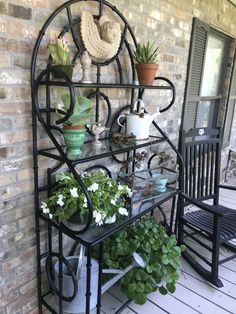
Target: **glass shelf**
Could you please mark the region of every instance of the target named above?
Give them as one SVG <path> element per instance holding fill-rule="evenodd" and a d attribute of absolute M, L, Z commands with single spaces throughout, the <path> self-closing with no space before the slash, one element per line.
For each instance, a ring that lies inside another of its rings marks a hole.
<path fill-rule="evenodd" d="M 129 216 L 119 220 L 115 223 L 110 225 L 106 225 L 98 227 L 96 226 L 90 228 L 90 229 L 77 237 L 87 244 L 94 244 L 98 243 L 106 238 L 115 232 L 128 225 L 152 210 L 152 209 L 165 202 L 171 198 L 178 193 L 178 189 L 167 189 L 166 192 L 156 195 L 156 197 L 149 200 L 145 200 L 139 203 L 136 203 L 130 210 L 130 214 Z"/>
<path fill-rule="evenodd" d="M 100 141 L 102 145 L 94 145 L 94 141 L 89 141 L 85 143 L 81 149 L 82 151 L 81 155 L 71 161 L 75 164 L 93 160 L 103 158 L 122 153 L 154 144 L 159 143 L 164 141 L 164 138 L 156 136 L 151 136 L 145 140 L 138 140 L 131 144 L 118 144 L 113 142 L 106 138 Z M 64 161 L 63 157 L 59 153 L 55 147 L 52 148 L 39 150 L 38 154 L 60 161 Z M 62 147 L 65 153 L 66 153 L 66 147 Z"/>
<path fill-rule="evenodd" d="M 149 85 L 129 84 L 125 84 L 105 83 L 86 83 L 88 84 L 83 83 L 71 82 L 71 83 L 73 87 L 86 88 L 108 88 L 127 89 L 153 89 L 170 90 L 174 90 L 175 89 L 171 86 L 161 85 Z M 55 86 L 67 87 L 68 85 L 65 81 L 53 80 L 50 80 L 46 81 L 40 81 L 38 85 Z"/>
<path fill-rule="evenodd" d="M 74 232 L 81 230 L 81 226 L 69 223 L 65 224 L 67 228 L 70 228 L 70 232 L 68 229 L 64 229 L 61 225 L 52 220 L 50 222 L 58 229 L 62 229 L 64 233 L 73 238 L 77 240 L 85 245 L 93 245 L 97 244 L 121 229 L 130 224 L 139 218 L 150 212 L 151 210 L 164 203 L 171 198 L 179 193 L 179 189 L 167 188 L 165 192 L 157 194 L 156 196 L 151 199 L 140 201 L 142 202 L 137 203 L 129 208 L 129 216 L 120 218 L 118 221 L 112 224 L 108 224 L 101 226 L 91 226 L 88 230 L 81 234 L 76 236 Z M 49 220 L 44 214 L 40 214 L 40 216 L 44 221 L 48 222 Z M 127 209 L 128 209 L 130 204 L 128 204 Z"/>
<path fill-rule="evenodd" d="M 156 167 L 133 172 L 127 174 L 125 173 L 119 175 L 118 179 L 121 184 L 125 184 L 129 186 L 133 193 L 131 199 L 131 204 L 132 208 L 138 207 L 140 202 L 145 201 L 152 200 L 152 199 L 160 196 L 164 193 L 166 195 L 176 190 L 178 179 L 178 171 L 162 166 L 158 166 L 160 167 Z M 159 182 L 157 181 L 159 176 Z M 162 179 L 162 185 L 161 182 Z"/>

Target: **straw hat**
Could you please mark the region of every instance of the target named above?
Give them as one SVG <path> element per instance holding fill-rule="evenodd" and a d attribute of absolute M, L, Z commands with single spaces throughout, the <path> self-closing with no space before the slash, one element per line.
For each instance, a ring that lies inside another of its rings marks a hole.
<path fill-rule="evenodd" d="M 121 32 L 120 23 L 112 21 L 108 16 L 102 16 L 99 20 L 98 27 L 94 21 L 93 16 L 89 11 L 82 11 L 81 18 L 81 35 L 84 45 L 86 49 L 92 57 L 105 60 L 112 58 L 117 52 L 119 48 L 121 37 Z"/>

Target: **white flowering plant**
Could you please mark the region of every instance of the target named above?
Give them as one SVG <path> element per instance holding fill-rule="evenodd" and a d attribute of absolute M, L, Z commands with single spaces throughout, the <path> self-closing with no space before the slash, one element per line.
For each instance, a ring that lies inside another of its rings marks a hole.
<path fill-rule="evenodd" d="M 93 172 L 82 172 L 81 175 L 82 180 L 88 191 L 93 205 L 93 217 L 95 225 L 111 224 L 115 222 L 119 217 L 128 216 L 128 212 L 125 206 L 125 204 L 127 197 L 131 197 L 132 193 L 131 189 L 126 185 L 120 184 L 115 180 L 109 177 L 104 170 L 100 169 Z M 59 221 L 70 219 L 74 214 L 79 213 L 80 223 L 84 223 L 88 214 L 88 206 L 87 199 L 79 184 L 72 174 L 65 172 L 56 175 L 57 187 L 52 196 L 51 196 L 45 201 L 41 202 L 41 208 L 43 213 L 48 215 L 50 219 L 55 218 Z"/>

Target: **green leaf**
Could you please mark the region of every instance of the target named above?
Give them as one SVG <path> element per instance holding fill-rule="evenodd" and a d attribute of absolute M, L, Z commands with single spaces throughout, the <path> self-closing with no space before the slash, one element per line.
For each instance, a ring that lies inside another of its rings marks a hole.
<path fill-rule="evenodd" d="M 156 281 L 154 280 L 155 279 L 149 276 L 148 281 L 150 285 L 154 288 L 156 287 Z"/>
<path fill-rule="evenodd" d="M 139 274 L 140 272 L 140 276 L 142 281 L 146 281 L 148 277 L 148 276 L 145 270 L 140 270 Z"/>
<path fill-rule="evenodd" d="M 146 269 L 148 273 L 152 273 L 153 271 L 152 267 L 148 265 L 146 268 Z"/>
<path fill-rule="evenodd" d="M 136 291 L 139 293 L 143 293 L 144 291 L 144 285 L 140 282 L 138 282 L 136 286 Z"/>
<path fill-rule="evenodd" d="M 67 119 L 66 123 L 70 125 L 85 125 L 87 120 L 94 116 L 95 115 L 91 114 L 92 108 L 94 106 L 93 102 L 89 99 L 83 96 L 76 96 L 72 115 Z M 64 108 L 63 108 L 65 112 L 69 110 L 71 99 L 70 95 L 68 94 L 63 94 L 61 97 L 62 100 L 64 105 Z M 64 117 L 64 114 L 59 116 Z"/>
<path fill-rule="evenodd" d="M 146 294 L 138 293 L 137 293 L 135 298 L 134 301 L 136 304 L 142 305 L 146 303 L 147 299 L 147 298 Z"/>
<path fill-rule="evenodd" d="M 174 284 L 172 283 L 167 283 L 166 286 L 167 290 L 171 293 L 174 293 L 176 290 L 176 288 Z"/>
<path fill-rule="evenodd" d="M 162 245 L 162 251 L 165 255 L 166 254 L 169 252 L 168 248 L 164 245 Z"/>
<path fill-rule="evenodd" d="M 177 269 L 175 270 L 181 269 L 181 264 L 180 260 L 170 260 L 170 265 L 175 269 Z"/>
<path fill-rule="evenodd" d="M 134 292 L 136 289 L 136 284 L 134 283 L 129 283 L 128 287 L 128 291 L 130 292 Z"/>
<path fill-rule="evenodd" d="M 162 295 L 166 295 L 168 293 L 167 289 L 163 286 L 159 287 L 159 290 Z"/>
<path fill-rule="evenodd" d="M 152 292 L 153 292 L 153 287 L 148 283 L 146 283 L 145 288 L 145 293 L 148 294 Z"/>
<path fill-rule="evenodd" d="M 138 282 L 139 281 L 142 279 L 141 275 L 139 271 L 135 271 L 135 278 Z"/>
<path fill-rule="evenodd" d="M 162 258 L 162 262 L 164 265 L 168 265 L 169 264 L 169 260 L 167 255 L 163 255 Z"/>

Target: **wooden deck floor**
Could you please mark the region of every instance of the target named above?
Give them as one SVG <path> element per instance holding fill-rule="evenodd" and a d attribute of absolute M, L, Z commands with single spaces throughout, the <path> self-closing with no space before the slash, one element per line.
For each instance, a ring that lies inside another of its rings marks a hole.
<path fill-rule="evenodd" d="M 148 297 L 148 301 L 143 305 L 141 306 L 131 303 L 121 314 L 162 314 L 166 313 L 175 314 L 194 314 L 198 313 L 209 314 L 236 314 L 236 258 L 220 266 L 220 276 L 225 287 L 219 289 L 213 286 L 200 277 L 183 259 L 182 262 L 182 271 L 175 294 L 170 294 L 163 296 L 158 292 L 151 293 Z M 110 314 L 114 313 L 117 308 L 119 308 L 126 299 L 124 295 L 121 294 L 117 288 L 111 288 L 107 294 L 103 296 L 103 300 L 104 304 L 103 309 L 103 313 Z M 221 204 L 230 207 L 235 208 L 236 200 L 236 193 L 228 190 L 222 190 L 221 195 L 222 200 Z M 221 254 L 226 256 L 229 253 L 225 250 L 221 250 Z M 236 180 L 231 180 L 228 184 L 236 185 Z"/>

